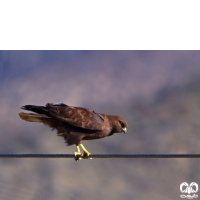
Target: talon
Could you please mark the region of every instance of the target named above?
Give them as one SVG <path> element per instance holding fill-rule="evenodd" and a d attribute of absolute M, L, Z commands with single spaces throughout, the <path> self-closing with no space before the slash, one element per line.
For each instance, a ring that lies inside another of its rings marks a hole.
<path fill-rule="evenodd" d="M 92 157 L 90 157 L 86 154 L 82 154 L 82 158 L 87 159 L 92 159 Z"/>
<path fill-rule="evenodd" d="M 74 152 L 75 160 L 76 162 L 82 159 L 82 154 L 78 152 Z"/>
<path fill-rule="evenodd" d="M 90 153 L 86 155 L 89 157 L 87 158 L 91 160 L 93 158 L 88 156 L 92 155 Z"/>
<path fill-rule="evenodd" d="M 85 152 L 82 154 L 82 158 L 87 159 L 91 159 L 93 158 L 89 156 L 92 154 Z"/>

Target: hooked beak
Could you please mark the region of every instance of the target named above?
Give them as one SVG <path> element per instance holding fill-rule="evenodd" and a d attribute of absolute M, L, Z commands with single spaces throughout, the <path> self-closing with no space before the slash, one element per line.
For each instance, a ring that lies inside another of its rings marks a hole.
<path fill-rule="evenodd" d="M 127 132 L 127 128 L 125 126 L 122 130 L 124 131 L 121 131 L 125 134 Z"/>

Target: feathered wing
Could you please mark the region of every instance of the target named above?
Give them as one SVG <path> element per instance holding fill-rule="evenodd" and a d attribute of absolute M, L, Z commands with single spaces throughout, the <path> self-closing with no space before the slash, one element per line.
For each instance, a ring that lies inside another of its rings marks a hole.
<path fill-rule="evenodd" d="M 40 114 L 37 114 L 19 113 L 20 117 L 24 120 L 34 122 L 40 122 L 50 126 L 54 128 L 56 125 L 57 127 L 56 122 L 58 124 L 64 122 L 73 126 L 85 129 L 94 130 L 102 130 L 103 125 L 104 121 L 104 116 L 95 112 L 91 110 L 79 107 L 71 107 L 62 103 L 58 104 L 55 104 L 47 103 L 45 107 L 44 106 L 40 106 L 28 105 L 22 107 L 22 109 L 27 110 L 29 110 Z"/>
<path fill-rule="evenodd" d="M 49 104 L 49 106 L 47 103 L 47 108 L 49 111 L 49 115 L 53 118 L 55 118 L 62 121 L 74 126 L 86 129 L 95 130 L 102 130 L 102 125 L 103 127 L 104 120 L 103 116 L 91 110 L 85 109 L 86 108 L 75 107 L 71 107 L 64 104 L 54 106 L 54 105 Z"/>

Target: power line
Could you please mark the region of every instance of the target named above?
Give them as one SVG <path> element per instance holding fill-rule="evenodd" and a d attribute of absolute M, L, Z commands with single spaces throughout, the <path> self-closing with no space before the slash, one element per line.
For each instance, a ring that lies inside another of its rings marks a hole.
<path fill-rule="evenodd" d="M 84 159 L 93 158 L 200 158 L 200 154 L 91 154 L 89 157 L 85 156 L 83 157 Z M 74 154 L 0 154 L 0 158 L 75 158 L 79 158 L 82 157 L 78 155 L 75 157 L 75 155 Z"/>

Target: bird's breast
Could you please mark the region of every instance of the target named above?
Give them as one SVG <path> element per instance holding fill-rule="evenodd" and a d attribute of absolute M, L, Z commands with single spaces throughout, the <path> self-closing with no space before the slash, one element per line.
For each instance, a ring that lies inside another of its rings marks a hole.
<path fill-rule="evenodd" d="M 108 136 L 107 132 L 106 134 L 102 131 L 98 131 L 92 134 L 84 134 L 83 140 L 87 140 L 100 139 Z"/>

